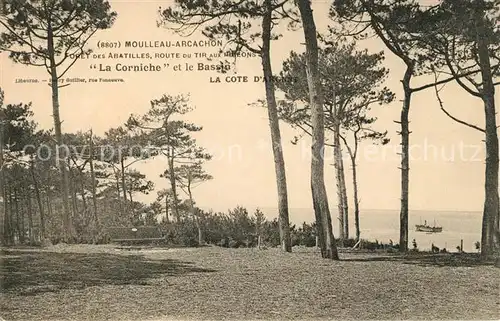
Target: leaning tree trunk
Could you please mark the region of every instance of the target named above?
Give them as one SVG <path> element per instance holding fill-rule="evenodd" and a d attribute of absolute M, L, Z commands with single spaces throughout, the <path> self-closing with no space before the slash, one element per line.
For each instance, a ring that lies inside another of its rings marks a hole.
<path fill-rule="evenodd" d="M 265 0 L 266 12 L 263 17 L 262 26 L 262 37 L 263 43 L 261 51 L 261 61 L 265 83 L 265 87 L 267 106 L 269 121 L 275 168 L 278 197 L 279 221 L 280 242 L 282 250 L 288 252 L 292 251 L 291 243 L 287 191 L 287 187 L 284 158 L 282 148 L 277 107 L 270 55 L 271 30 L 272 16 L 272 0 Z"/>
<path fill-rule="evenodd" d="M 69 201 L 69 181 L 66 162 L 67 158 L 66 151 L 63 145 L 62 131 L 59 110 L 60 109 L 59 102 L 59 95 L 58 76 L 56 66 L 53 33 L 50 20 L 48 23 L 48 33 L 47 37 L 48 45 L 48 55 L 50 59 L 50 68 L 52 97 L 52 109 L 54 122 L 55 138 L 57 146 L 59 158 L 57 160 L 57 164 L 61 172 L 61 187 L 63 199 L 63 229 L 65 242 L 68 242 L 72 238 L 73 232 Z"/>
<path fill-rule="evenodd" d="M 478 53 L 483 87 L 482 94 L 482 99 L 484 103 L 485 119 L 485 134 L 486 156 L 485 181 L 485 198 L 483 212 L 481 246 L 481 256 L 486 257 L 494 254 L 496 235 L 499 229 L 497 218 L 499 214 L 499 195 L 498 191 L 499 167 L 499 145 L 497 132 L 495 102 L 494 97 L 495 92 L 488 48 L 487 38 L 485 34 L 484 18 L 481 4 L 484 5 L 483 1 L 479 1 L 478 5 L 475 11 L 475 18 L 476 24 Z"/>
<path fill-rule="evenodd" d="M 325 231 L 323 221 L 322 213 L 320 203 L 315 192 L 315 185 L 313 181 L 312 172 L 311 174 L 311 182 L 312 200 L 315 217 L 316 225 L 315 229 L 316 243 L 316 247 L 320 248 L 322 257 L 326 257 L 326 246 Z"/>
<path fill-rule="evenodd" d="M 338 260 L 339 258 L 336 244 L 332 228 L 330 212 L 328 202 L 324 180 L 324 122 L 323 105 L 321 90 L 321 81 L 318 66 L 318 48 L 316 28 L 310 2 L 310 0 L 298 0 L 298 4 L 302 21 L 306 46 L 306 51 L 307 79 L 310 97 L 312 134 L 312 147 L 311 178 L 313 201 L 316 203 L 315 210 L 320 212 L 324 232 L 325 250 L 322 257 Z"/>
<path fill-rule="evenodd" d="M 400 117 L 401 133 L 400 131 L 402 148 L 401 155 L 401 196 L 400 225 L 399 252 L 406 252 L 408 249 L 408 237 L 409 233 L 408 228 L 409 185 L 409 133 L 410 135 L 409 126 L 409 112 L 412 92 L 410 86 L 410 82 L 413 72 L 413 68 L 408 65 L 403 79 L 404 99 Z"/>

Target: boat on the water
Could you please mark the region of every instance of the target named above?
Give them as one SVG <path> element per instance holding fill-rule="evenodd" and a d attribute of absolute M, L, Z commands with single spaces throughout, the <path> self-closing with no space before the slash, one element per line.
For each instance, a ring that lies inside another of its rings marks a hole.
<path fill-rule="evenodd" d="M 420 232 L 434 233 L 438 233 L 442 232 L 442 227 L 440 226 L 436 226 L 434 222 L 434 226 L 429 226 L 425 220 L 424 224 L 416 224 L 415 227 L 415 231 Z"/>

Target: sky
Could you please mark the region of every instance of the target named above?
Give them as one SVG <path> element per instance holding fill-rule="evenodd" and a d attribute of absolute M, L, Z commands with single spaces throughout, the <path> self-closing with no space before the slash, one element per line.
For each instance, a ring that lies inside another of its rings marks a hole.
<path fill-rule="evenodd" d="M 63 78 L 123 78 L 123 83 L 74 83 L 60 90 L 60 111 L 63 122 L 63 132 L 86 131 L 93 129 L 94 133 L 101 135 L 110 128 L 122 125 L 131 114 L 143 114 L 148 110 L 151 100 L 166 94 L 189 94 L 191 103 L 195 110 L 189 114 L 188 120 L 204 127 L 196 137 L 198 143 L 214 155 L 213 159 L 206 164 L 206 169 L 215 178 L 194 189 L 194 196 L 199 206 L 223 211 L 238 205 L 250 207 L 277 207 L 277 195 L 273 159 L 270 144 L 270 132 L 266 109 L 248 105 L 264 97 L 264 83 L 253 81 L 253 77 L 262 75 L 259 58 L 241 58 L 231 74 L 249 77 L 249 82 L 231 83 L 214 83 L 209 80 L 221 75 L 214 72 L 197 70 L 197 63 L 208 63 L 207 59 L 196 57 L 195 53 L 216 53 L 220 48 L 124 48 L 125 41 L 166 41 L 187 40 L 166 29 L 157 27 L 156 21 L 158 8 L 173 5 L 171 1 L 109 1 L 119 16 L 111 29 L 97 32 L 88 43 L 96 55 L 115 53 L 168 53 L 191 54 L 191 58 L 153 59 L 148 60 L 93 58 L 79 60 Z M 482 211 L 484 190 L 484 148 L 481 133 L 454 122 L 442 113 L 432 88 L 414 95 L 410 115 L 410 141 L 412 156 L 410 167 L 410 210 L 451 210 Z M 398 209 L 400 201 L 400 176 L 398 151 L 400 138 L 397 134 L 402 95 L 401 79 L 404 71 L 400 61 L 386 50 L 385 66 L 391 71 L 385 84 L 397 94 L 394 102 L 386 106 L 373 106 L 373 112 L 378 118 L 375 128 L 388 131 L 391 142 L 383 147 L 363 143 L 360 147 L 358 166 L 360 205 L 362 209 Z M 47 83 L 16 83 L 16 79 L 49 79 L 44 68 L 15 65 L 4 52 L 0 57 L 0 85 L 5 92 L 6 103 L 32 102 L 36 119 L 42 128 L 52 128 L 51 91 Z M 300 132 L 281 122 L 281 129 L 288 187 L 289 208 L 311 208 L 310 175 L 310 149 L 307 138 L 293 146 L 290 141 Z M 442 99 L 447 109 L 456 116 L 480 126 L 484 124 L 481 100 L 468 95 L 464 90 L 454 84 L 449 84 L 442 90 Z M 281 39 L 272 43 L 271 51 L 274 73 L 281 69 L 281 63 L 292 50 L 303 51 L 303 31 L 285 31 Z M 167 181 L 158 176 L 166 167 L 166 161 L 159 159 L 137 164 L 137 168 L 146 173 L 159 189 L 167 187 Z M 331 150 L 327 150 L 325 164 L 326 185 L 332 209 L 336 202 L 335 183 L 332 154 Z M 313 7 L 318 30 L 323 32 L 331 21 L 327 17 L 329 2 L 315 1 Z M 163 70 L 154 72 L 127 72 L 114 70 L 116 63 L 129 65 L 142 63 L 158 64 Z M 375 39 L 370 39 L 359 46 L 373 52 L 384 50 L 382 43 Z M 348 193 L 351 199 L 352 190 L 350 166 L 345 160 Z M 174 71 L 173 66 L 178 64 L 195 66 L 193 71 Z M 121 48 L 99 48 L 98 43 L 121 43 Z M 99 65 L 112 67 L 112 71 L 101 71 Z M 142 198 L 147 201 L 156 198 L 153 193 Z M 191 39 L 204 40 L 201 34 L 194 34 Z M 430 79 L 417 79 L 413 85 L 424 83 Z"/>

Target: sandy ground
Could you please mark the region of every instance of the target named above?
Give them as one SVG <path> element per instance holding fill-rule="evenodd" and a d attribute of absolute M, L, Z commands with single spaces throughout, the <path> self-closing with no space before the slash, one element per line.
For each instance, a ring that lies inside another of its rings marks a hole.
<path fill-rule="evenodd" d="M 405 257 L 376 254 L 341 254 L 341 261 L 324 260 L 314 249 L 294 248 L 294 253 L 283 253 L 276 249 L 228 249 L 213 247 L 183 249 L 119 250 L 111 246 L 63 245 L 44 249 L 4 249 L 1 253 L 1 283 L 0 316 L 6 320 L 184 320 L 190 319 L 226 320 L 258 319 L 262 320 L 319 319 L 385 319 L 399 320 L 406 319 L 467 319 L 500 319 L 500 269 L 488 264 L 481 263 L 472 255 L 417 255 Z"/>

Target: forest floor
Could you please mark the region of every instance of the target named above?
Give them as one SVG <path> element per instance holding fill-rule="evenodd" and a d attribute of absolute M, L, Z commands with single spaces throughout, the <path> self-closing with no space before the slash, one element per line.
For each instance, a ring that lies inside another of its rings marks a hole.
<path fill-rule="evenodd" d="M 61 245 L 43 249 L 23 248 L 1 249 L 0 274 L 0 320 L 137 320 L 185 320 L 190 319 L 223 320 L 259 319 L 263 320 L 318 319 L 391 319 L 395 320 L 410 319 L 500 319 L 500 269 L 491 264 L 479 262 L 474 254 L 419 255 L 403 256 L 384 254 L 341 253 L 341 261 L 326 261 L 315 249 L 295 248 L 293 253 L 283 253 L 278 249 L 230 249 L 214 247 L 140 250 L 120 250 L 108 245 Z"/>

